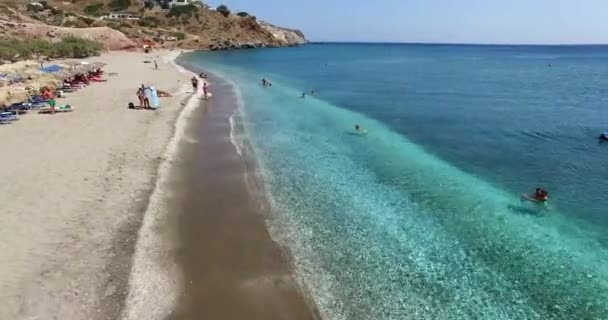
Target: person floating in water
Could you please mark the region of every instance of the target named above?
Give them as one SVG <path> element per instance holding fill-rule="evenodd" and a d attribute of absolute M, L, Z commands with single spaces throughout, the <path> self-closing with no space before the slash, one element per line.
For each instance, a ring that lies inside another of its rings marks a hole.
<path fill-rule="evenodd" d="M 548 197 L 548 192 L 542 188 L 536 188 L 534 194 L 523 194 L 522 198 L 530 201 L 542 204 L 547 205 Z"/>
<path fill-rule="evenodd" d="M 364 134 L 368 132 L 359 125 L 360 124 L 355 124 L 355 132 L 359 134 Z"/>
<path fill-rule="evenodd" d="M 548 199 L 548 192 L 545 190 L 541 188 L 536 188 L 534 195 L 534 197 L 537 201 L 542 202 L 546 202 Z"/>
<path fill-rule="evenodd" d="M 600 142 L 603 142 L 608 141 L 608 128 L 606 131 L 600 134 L 599 138 Z"/>

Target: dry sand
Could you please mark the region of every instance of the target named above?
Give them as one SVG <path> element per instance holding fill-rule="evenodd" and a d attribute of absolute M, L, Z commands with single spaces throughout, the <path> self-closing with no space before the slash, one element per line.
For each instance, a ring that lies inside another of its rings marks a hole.
<path fill-rule="evenodd" d="M 161 160 L 172 135 L 177 116 L 184 107 L 180 103 L 191 97 L 188 74 L 181 73 L 169 63 L 169 52 L 149 54 L 122 52 L 106 54 L 96 59 L 107 63 L 106 72 L 117 72 L 118 76 L 106 76 L 108 82 L 94 84 L 58 100 L 58 104 L 71 104 L 75 112 L 51 115 L 29 114 L 12 124 L 0 126 L 1 141 L 0 146 L 0 270 L 0 319 L 119 319 L 128 290 L 127 282 L 138 233 Z M 161 108 L 156 111 L 127 109 L 127 102 L 136 102 L 136 87 L 143 83 L 174 93 L 174 98 L 161 98 Z M 153 65 L 142 63 L 146 59 L 158 61 L 160 70 L 153 70 Z"/>

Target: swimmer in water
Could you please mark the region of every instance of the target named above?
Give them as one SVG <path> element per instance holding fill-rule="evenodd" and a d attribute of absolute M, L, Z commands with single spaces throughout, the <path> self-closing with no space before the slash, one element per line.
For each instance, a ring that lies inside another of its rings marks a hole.
<path fill-rule="evenodd" d="M 545 206 L 545 208 L 548 204 L 548 192 L 542 188 L 536 188 L 535 192 L 532 194 L 526 194 L 522 195 L 522 200 L 526 200 L 541 204 Z"/>
<path fill-rule="evenodd" d="M 606 131 L 600 134 L 599 138 L 600 142 L 603 142 L 608 141 L 608 130 L 606 130 Z"/>
<path fill-rule="evenodd" d="M 539 202 L 546 202 L 548 199 L 548 192 L 541 188 L 536 188 L 534 195 L 534 199 L 538 201 Z"/>
<path fill-rule="evenodd" d="M 302 93 L 301 97 L 300 98 L 304 99 L 306 97 L 306 93 Z"/>
<path fill-rule="evenodd" d="M 365 134 L 367 131 L 362 128 L 359 124 L 355 124 L 355 132 L 359 133 L 360 134 Z"/>

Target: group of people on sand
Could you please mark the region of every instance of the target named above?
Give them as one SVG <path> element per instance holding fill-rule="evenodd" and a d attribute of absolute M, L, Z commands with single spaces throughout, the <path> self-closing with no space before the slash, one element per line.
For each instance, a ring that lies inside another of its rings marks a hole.
<path fill-rule="evenodd" d="M 151 108 L 150 106 L 150 102 L 147 94 L 147 90 L 151 90 L 150 87 L 146 87 L 143 83 L 137 90 L 136 94 L 138 98 L 139 102 L 139 107 L 142 108 L 146 109 Z"/>
<path fill-rule="evenodd" d="M 207 82 L 203 82 L 202 90 L 203 92 L 203 97 L 206 101 L 208 99 L 209 93 L 209 88 Z M 199 81 L 194 75 L 191 80 L 194 94 L 195 93 L 198 91 Z M 199 76 L 200 78 L 205 79 L 207 78 L 206 74 L 201 73 Z"/>
<path fill-rule="evenodd" d="M 153 109 L 150 104 L 149 93 L 151 92 L 152 88 L 143 84 L 137 89 L 136 94 L 139 101 L 139 108 L 142 109 Z M 173 95 L 169 92 L 158 89 L 156 91 L 158 97 L 172 97 Z"/>

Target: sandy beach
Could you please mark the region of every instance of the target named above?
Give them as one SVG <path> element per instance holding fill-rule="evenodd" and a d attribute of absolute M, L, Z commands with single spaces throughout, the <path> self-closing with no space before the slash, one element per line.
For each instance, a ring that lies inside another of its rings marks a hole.
<path fill-rule="evenodd" d="M 310 319 L 318 316 L 292 278 L 288 254 L 271 240 L 265 225 L 263 213 L 247 190 L 244 172 L 245 164 L 230 143 L 229 116 L 235 106 L 234 100 L 202 101 L 198 93 L 194 95 L 189 81 L 192 73 L 172 63 L 179 52 L 132 53 L 113 52 L 94 59 L 106 63 L 106 82 L 94 84 L 58 100 L 58 104 L 71 104 L 75 111 L 53 115 L 32 113 L 11 124 L 0 127 L 3 136 L 0 178 L 0 220 L 0 319 L 194 319 L 209 316 L 215 319 L 238 319 L 248 315 L 261 319 Z M 159 110 L 135 110 L 127 108 L 128 102 L 136 102 L 136 87 L 143 83 L 173 93 L 173 98 L 162 98 Z M 157 71 L 143 60 L 157 60 L 159 67 Z M 198 197 L 200 191 L 208 196 Z"/>
<path fill-rule="evenodd" d="M 22 116 L 19 121 L 0 127 L 3 138 L 0 177 L 0 220 L 0 319 L 41 319 L 51 317 L 61 319 L 118 319 L 127 290 L 127 281 L 137 235 L 162 156 L 174 130 L 175 121 L 182 108 L 180 103 L 191 96 L 188 75 L 181 73 L 170 64 L 166 52 L 150 54 L 120 52 L 103 55 L 94 59 L 107 63 L 106 73 L 116 72 L 117 76 L 106 76 L 107 82 L 94 84 L 58 100 L 58 104 L 71 104 L 75 112 L 51 115 L 34 113 Z M 174 93 L 173 98 L 162 98 L 160 109 L 155 111 L 127 109 L 128 102 L 138 102 L 135 95 L 136 87 L 143 83 Z M 143 64 L 145 59 L 158 61 L 160 70 L 153 70 L 152 64 Z"/>

